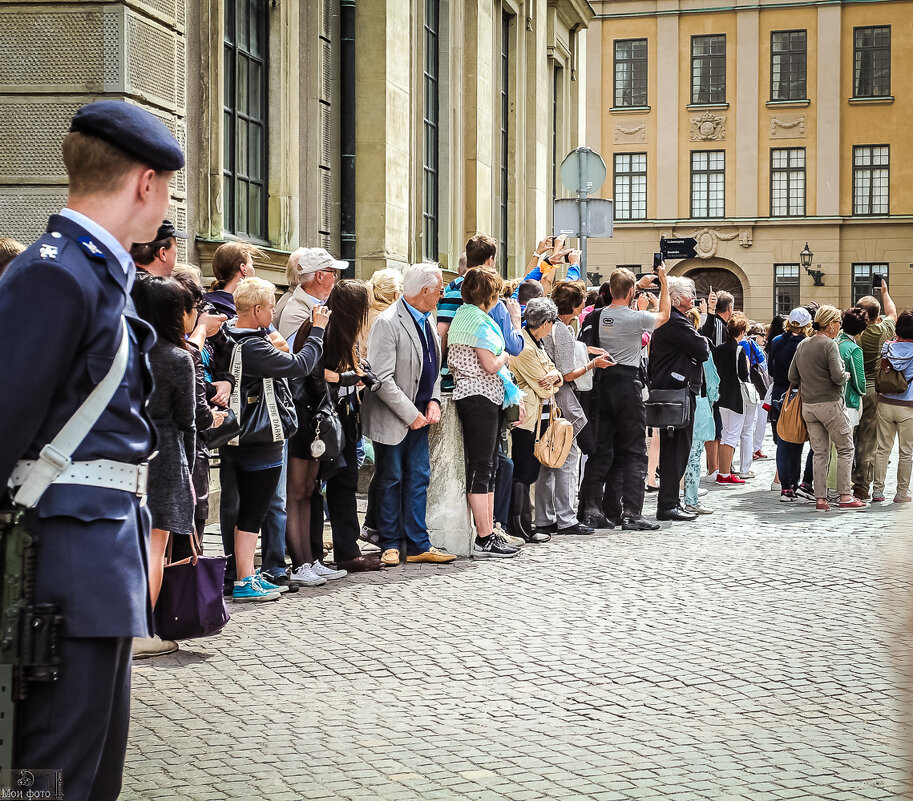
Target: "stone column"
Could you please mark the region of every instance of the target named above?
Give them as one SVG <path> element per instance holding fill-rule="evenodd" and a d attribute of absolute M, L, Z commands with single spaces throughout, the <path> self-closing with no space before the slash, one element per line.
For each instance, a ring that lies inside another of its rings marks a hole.
<path fill-rule="evenodd" d="M 656 217 L 666 219 L 691 216 L 686 203 L 683 209 L 678 208 L 679 192 L 679 172 L 686 174 L 689 167 L 680 165 L 678 143 L 680 119 L 682 111 L 679 105 L 679 20 L 675 15 L 657 17 L 656 52 L 656 76 L 650 84 L 657 86 L 656 117 L 657 141 L 662 141 L 662 147 L 651 145 L 656 154 L 656 174 L 650 178 L 648 197 L 652 194 L 655 198 Z M 611 50 L 606 57 L 611 59 Z"/>
<path fill-rule="evenodd" d="M 726 204 L 730 215 L 743 218 L 752 218 L 758 215 L 758 166 L 759 161 L 758 142 L 759 95 L 757 74 L 759 58 L 759 11 L 741 11 L 737 17 L 737 34 L 738 48 L 736 54 L 736 76 L 735 164 L 726 163 L 726 175 L 735 175 L 735 205 L 728 198 Z M 731 158 L 732 148 L 728 148 L 727 159 Z M 732 182 L 730 178 L 727 182 L 727 194 Z"/>
<path fill-rule="evenodd" d="M 464 453 L 461 427 L 452 398 L 447 394 L 442 398 L 441 423 L 431 428 L 429 441 L 431 474 L 428 496 L 426 518 L 430 538 L 433 546 L 463 557 L 469 556 L 474 536 L 474 531 L 466 497 Z"/>

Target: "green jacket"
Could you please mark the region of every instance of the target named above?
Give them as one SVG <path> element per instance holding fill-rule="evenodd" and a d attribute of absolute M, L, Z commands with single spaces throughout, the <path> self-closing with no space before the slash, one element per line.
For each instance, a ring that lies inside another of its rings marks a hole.
<path fill-rule="evenodd" d="M 859 410 L 861 406 L 861 397 L 866 394 L 866 379 L 864 369 L 862 348 L 853 339 L 841 331 L 835 340 L 838 345 L 839 353 L 850 376 L 844 387 L 844 397 L 847 407 Z"/>

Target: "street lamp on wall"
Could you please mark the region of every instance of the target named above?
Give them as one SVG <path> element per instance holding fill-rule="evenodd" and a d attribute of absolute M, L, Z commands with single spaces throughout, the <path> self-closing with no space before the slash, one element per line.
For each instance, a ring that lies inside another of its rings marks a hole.
<path fill-rule="evenodd" d="M 811 269 L 814 253 L 810 251 L 807 241 L 804 248 L 799 255 L 801 265 L 813 279 L 815 286 L 824 286 L 823 279 L 824 272 L 820 268 L 820 263 L 818 266 L 819 269 L 815 270 Z"/>

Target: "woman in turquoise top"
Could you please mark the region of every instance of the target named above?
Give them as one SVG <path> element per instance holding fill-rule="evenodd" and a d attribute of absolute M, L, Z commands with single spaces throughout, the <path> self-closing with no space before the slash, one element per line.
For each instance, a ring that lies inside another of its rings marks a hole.
<path fill-rule="evenodd" d="M 851 428 L 855 429 L 859 422 L 861 411 L 861 398 L 866 394 L 866 380 L 864 371 L 862 351 L 856 340 L 866 327 L 868 318 L 865 311 L 858 307 L 847 309 L 842 318 L 842 330 L 835 339 L 846 370 L 850 376 L 844 387 L 844 397 L 847 414 L 850 420 Z M 828 494 L 831 499 L 836 498 L 836 449 L 832 442 L 827 482 Z"/>

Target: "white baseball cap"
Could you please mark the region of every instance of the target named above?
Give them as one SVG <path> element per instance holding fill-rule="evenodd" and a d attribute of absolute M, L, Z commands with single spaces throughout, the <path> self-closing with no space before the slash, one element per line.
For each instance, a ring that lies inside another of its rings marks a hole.
<path fill-rule="evenodd" d="M 797 307 L 790 312 L 788 320 L 802 327 L 809 325 L 812 321 L 811 315 L 809 313 L 804 307 Z"/>
<path fill-rule="evenodd" d="M 299 276 L 316 273 L 322 270 L 330 269 L 340 271 L 346 270 L 349 266 L 349 262 L 334 259 L 326 249 L 322 248 L 305 248 L 301 254 L 296 270 Z"/>

